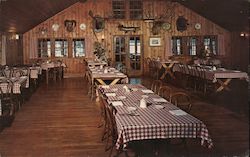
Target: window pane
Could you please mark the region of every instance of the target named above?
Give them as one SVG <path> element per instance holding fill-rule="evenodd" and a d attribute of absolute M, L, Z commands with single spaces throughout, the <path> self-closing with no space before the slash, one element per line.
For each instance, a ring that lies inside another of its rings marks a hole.
<path fill-rule="evenodd" d="M 131 0 L 129 1 L 129 5 L 130 13 L 129 11 L 130 15 L 130 19 L 142 19 L 143 15 L 142 17 L 142 1 L 140 0 Z"/>
<path fill-rule="evenodd" d="M 193 38 L 193 36 L 190 40 L 190 45 L 189 54 L 192 55 L 196 55 L 196 38 Z"/>
<path fill-rule="evenodd" d="M 85 56 L 85 39 L 73 39 L 73 44 L 72 42 L 73 46 L 72 44 L 73 50 L 73 52 L 72 50 L 73 54 L 73 57 L 81 57 Z"/>
<path fill-rule="evenodd" d="M 50 57 L 51 55 L 51 41 L 48 39 L 39 39 L 38 42 L 38 57 Z"/>
<path fill-rule="evenodd" d="M 113 0 L 112 3 L 113 14 L 113 18 L 118 19 L 124 19 L 125 17 L 125 1 L 123 0 Z"/>
<path fill-rule="evenodd" d="M 68 56 L 68 44 L 67 40 L 63 39 L 56 39 L 55 42 L 55 57 L 63 57 Z"/>

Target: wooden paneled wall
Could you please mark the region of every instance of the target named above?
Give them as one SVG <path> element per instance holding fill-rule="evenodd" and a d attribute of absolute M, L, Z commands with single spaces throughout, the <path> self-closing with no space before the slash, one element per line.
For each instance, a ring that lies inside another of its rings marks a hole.
<path fill-rule="evenodd" d="M 175 2 L 175 6 L 172 19 L 164 19 L 164 21 L 171 23 L 171 30 L 167 31 L 161 30 L 158 36 L 151 33 L 152 23 L 141 20 L 116 20 L 109 18 L 112 14 L 112 0 L 96 0 L 94 1 L 87 1 L 84 3 L 77 3 L 64 10 L 40 24 L 24 34 L 23 41 L 23 58 L 25 63 L 29 63 L 31 58 L 37 58 L 37 38 L 64 38 L 68 39 L 77 38 L 85 38 L 86 46 L 86 57 L 93 57 L 93 45 L 94 41 L 101 41 L 102 37 L 104 37 L 104 44 L 106 48 L 108 57 L 114 60 L 113 49 L 113 37 L 116 35 L 139 35 L 142 37 L 143 55 L 144 58 L 149 57 L 156 57 L 167 58 L 172 55 L 171 48 L 171 37 L 174 36 L 208 35 L 218 35 L 219 43 L 219 54 L 225 56 L 225 53 L 230 51 L 230 33 L 226 30 L 194 12 Z M 143 11 L 148 13 L 148 10 L 153 17 L 158 17 L 166 12 L 170 5 L 170 2 L 162 0 L 150 1 L 145 0 L 143 3 Z M 92 28 L 92 19 L 88 14 L 89 10 L 92 10 L 94 15 L 99 15 L 105 18 L 105 28 L 102 32 L 94 34 Z M 84 71 L 81 67 L 83 59 L 63 58 L 63 60 L 67 63 L 71 73 L 80 73 Z M 189 24 L 187 30 L 183 32 L 178 32 L 176 29 L 176 21 L 179 16 L 183 16 L 187 19 Z M 70 33 L 65 30 L 64 23 L 65 20 L 76 20 L 76 26 L 74 32 Z M 126 33 L 118 29 L 119 24 L 126 26 L 135 26 L 140 28 L 140 31 Z M 150 37 L 160 37 L 162 45 L 157 47 L 149 47 L 149 41 Z M 59 30 L 56 32 L 52 30 L 52 24 L 59 24 Z M 201 29 L 196 31 L 194 27 L 195 23 L 201 23 Z M 81 30 L 79 25 L 84 22 L 87 26 L 86 30 Z M 41 28 L 46 28 L 47 32 L 44 34 L 41 33 Z"/>
<path fill-rule="evenodd" d="M 13 65 L 22 64 L 23 62 L 23 49 L 22 36 L 19 36 L 19 39 L 16 39 L 16 34 L 12 33 L 0 33 L 0 57 L 1 61 L 0 63 L 3 65 Z"/>

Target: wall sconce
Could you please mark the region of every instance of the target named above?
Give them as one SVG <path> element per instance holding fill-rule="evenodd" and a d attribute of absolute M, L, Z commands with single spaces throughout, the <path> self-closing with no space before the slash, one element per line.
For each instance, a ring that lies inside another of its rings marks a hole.
<path fill-rule="evenodd" d="M 240 37 L 247 37 L 245 38 L 249 37 L 249 34 L 245 32 L 241 32 L 240 35 Z"/>
<path fill-rule="evenodd" d="M 19 35 L 14 33 L 15 34 L 11 34 L 9 37 L 9 40 L 19 40 L 20 38 L 20 36 Z"/>
<path fill-rule="evenodd" d="M 18 34 L 16 34 L 15 37 L 16 40 L 20 40 L 18 39 L 20 38 Z"/>

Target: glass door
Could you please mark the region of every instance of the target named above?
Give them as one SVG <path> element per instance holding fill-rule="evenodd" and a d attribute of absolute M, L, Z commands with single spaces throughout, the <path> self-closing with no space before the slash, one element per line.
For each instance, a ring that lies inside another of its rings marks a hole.
<path fill-rule="evenodd" d="M 139 36 L 117 36 L 114 38 L 114 42 L 115 66 L 116 68 L 129 75 L 130 76 L 137 76 L 141 75 L 141 41 Z"/>
<path fill-rule="evenodd" d="M 132 36 L 134 37 L 129 37 L 129 71 L 130 75 L 137 76 L 135 75 L 140 75 L 141 69 L 141 44 L 140 37 L 136 36 Z"/>

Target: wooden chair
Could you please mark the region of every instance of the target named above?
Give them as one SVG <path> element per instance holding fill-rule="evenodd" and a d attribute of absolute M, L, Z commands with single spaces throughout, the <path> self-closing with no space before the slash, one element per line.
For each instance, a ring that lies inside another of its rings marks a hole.
<path fill-rule="evenodd" d="M 158 94 L 159 93 L 159 89 L 160 89 L 162 85 L 162 81 L 160 80 L 154 80 L 151 86 L 151 90 L 155 92 L 154 93 Z"/>
<path fill-rule="evenodd" d="M 172 94 L 171 101 L 172 103 L 188 113 L 190 113 L 192 105 L 191 104 L 191 100 L 190 96 L 183 92 L 177 92 Z M 183 145 L 187 152 L 187 156 L 189 156 L 189 152 L 186 140 L 186 138 L 182 138 L 180 139 L 171 139 L 170 142 L 171 145 Z"/>
<path fill-rule="evenodd" d="M 104 141 L 106 139 L 108 131 L 107 113 L 106 106 L 108 105 L 107 103 L 107 99 L 103 94 L 99 92 L 99 96 L 100 100 L 99 98 L 100 102 L 99 100 L 100 104 L 100 121 L 98 127 L 99 128 L 103 126 L 103 132 L 101 140 Z"/>
<path fill-rule="evenodd" d="M 189 113 L 191 110 L 192 105 L 191 104 L 191 99 L 189 95 L 183 92 L 175 92 L 177 93 L 173 93 L 171 97 L 171 103 L 172 103 L 177 106 L 181 109 Z"/>
<path fill-rule="evenodd" d="M 117 110 L 111 105 L 109 105 L 106 101 L 105 103 L 105 108 L 106 112 L 105 110 L 107 117 L 107 139 L 106 143 L 105 150 L 106 151 L 110 150 L 109 157 L 111 157 L 116 142 L 118 137 L 117 128 L 115 118 L 115 114 L 116 116 Z"/>
<path fill-rule="evenodd" d="M 206 68 L 197 66 L 196 68 L 198 75 L 197 79 L 198 85 L 198 89 L 202 91 L 204 95 L 205 94 L 209 91 L 212 92 L 214 91 L 214 84 L 210 79 L 209 81 L 206 77 L 206 73 L 207 69 Z"/>
<path fill-rule="evenodd" d="M 24 76 L 24 71 L 22 69 L 18 68 L 19 69 L 13 69 L 12 76 L 13 77 L 20 77 Z"/>
<path fill-rule="evenodd" d="M 171 100 L 172 88 L 168 86 L 163 86 L 161 87 L 160 87 L 158 95 L 164 98 L 170 102 L 171 102 Z"/>
<path fill-rule="evenodd" d="M 15 112 L 15 106 L 13 102 L 12 89 L 13 89 L 12 87 L 13 85 L 7 80 L 4 82 L 0 82 L 2 83 L 6 83 L 8 84 L 6 90 L 5 88 L 5 93 L 4 90 L 3 90 L 1 85 L 0 89 L 1 105 L 1 111 L 2 113 L 0 117 L 0 123 L 3 127 L 8 126 L 10 126 L 12 121 L 13 121 Z"/>
<path fill-rule="evenodd" d="M 152 72 L 152 66 L 150 65 L 152 60 L 150 59 L 152 58 L 148 57 L 145 59 L 145 64 L 146 64 L 145 68 L 144 73 L 146 76 L 150 76 L 150 75 Z"/>

